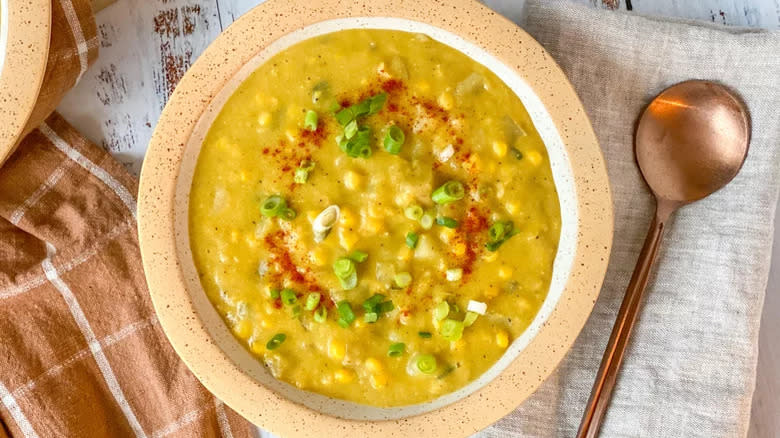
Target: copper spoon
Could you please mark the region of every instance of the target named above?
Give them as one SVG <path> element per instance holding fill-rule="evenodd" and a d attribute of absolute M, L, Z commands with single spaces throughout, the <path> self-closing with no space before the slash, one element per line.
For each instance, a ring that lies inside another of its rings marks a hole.
<path fill-rule="evenodd" d="M 747 109 L 740 99 L 725 87 L 709 81 L 693 80 L 677 84 L 665 90 L 652 101 L 639 120 L 635 137 L 635 153 L 640 169 L 656 200 L 656 211 L 612 330 L 577 436 L 579 438 L 596 438 L 605 414 L 614 388 L 621 363 L 658 250 L 668 219 L 678 208 L 703 198 L 723 187 L 735 177 L 747 156 L 750 133 L 750 123 Z"/>

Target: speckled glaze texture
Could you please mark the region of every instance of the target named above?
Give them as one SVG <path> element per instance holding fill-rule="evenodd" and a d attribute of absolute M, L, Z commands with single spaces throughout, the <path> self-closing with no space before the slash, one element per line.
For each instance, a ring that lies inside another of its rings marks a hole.
<path fill-rule="evenodd" d="M 0 142 L 0 165 L 10 156 L 21 139 L 26 124 L 34 107 L 40 91 L 45 71 L 49 47 L 51 20 L 51 0 L 1 0 L 0 5 L 0 68 Z"/>
<path fill-rule="evenodd" d="M 530 36 L 510 22 L 476 2 L 468 0 L 358 1 L 325 0 L 312 9 L 305 0 L 270 0 L 240 18 L 213 43 L 183 78 L 164 110 L 154 134 L 142 170 L 139 203 L 139 232 L 145 271 L 159 319 L 174 348 L 205 386 L 250 421 L 284 437 L 315 437 L 326 431 L 364 435 L 465 437 L 500 419 L 527 398 L 555 368 L 580 332 L 597 297 L 605 273 L 612 240 L 612 205 L 606 170 L 595 135 L 574 90 L 553 60 Z M 300 391 L 273 379 L 234 339 L 202 291 L 191 259 L 186 218 L 189 186 L 200 145 L 209 125 L 233 89 L 277 47 L 296 35 L 305 36 L 312 29 L 336 30 L 345 27 L 382 27 L 403 30 L 420 29 L 446 44 L 459 39 L 465 52 L 494 71 L 520 95 L 547 145 L 561 201 L 563 225 L 561 243 L 553 275 L 560 279 L 530 329 L 513 343 L 504 358 L 479 379 L 463 389 L 427 404 L 391 409 L 371 408 Z M 474 47 L 474 57 L 467 47 Z"/>

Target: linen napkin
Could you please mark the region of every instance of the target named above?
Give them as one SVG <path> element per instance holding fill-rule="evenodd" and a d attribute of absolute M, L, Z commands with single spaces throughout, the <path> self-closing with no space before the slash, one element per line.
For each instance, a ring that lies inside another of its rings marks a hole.
<path fill-rule="evenodd" d="M 693 78 L 715 80 L 734 88 L 746 101 L 752 117 L 752 140 L 745 165 L 733 182 L 712 196 L 680 210 L 669 225 L 633 336 L 601 434 L 605 437 L 741 437 L 747 433 L 755 375 L 759 324 L 770 263 L 774 219 L 780 176 L 780 34 L 601 11 L 560 1 L 528 0 L 523 27 L 549 51 L 569 77 L 584 104 L 605 155 L 615 203 L 615 238 L 604 286 L 590 318 L 571 351 L 551 378 L 516 411 L 479 435 L 483 437 L 572 437 L 576 432 L 621 301 L 652 216 L 653 201 L 635 163 L 633 151 L 634 125 L 640 113 L 657 93 L 678 82 Z"/>
<path fill-rule="evenodd" d="M 175 354 L 155 318 L 142 269 L 135 224 L 137 182 L 107 152 L 84 138 L 57 114 L 49 115 L 67 89 L 73 86 L 97 55 L 96 28 L 89 0 L 53 0 L 51 47 L 43 90 L 29 125 L 31 131 L 0 170 L 0 437 L 218 437 L 249 437 L 248 423 L 206 391 Z"/>

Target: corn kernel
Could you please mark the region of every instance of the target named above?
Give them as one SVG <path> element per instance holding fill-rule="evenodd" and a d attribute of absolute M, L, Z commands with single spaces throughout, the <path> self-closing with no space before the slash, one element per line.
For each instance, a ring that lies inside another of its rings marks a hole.
<path fill-rule="evenodd" d="M 313 263 L 319 266 L 325 266 L 327 263 L 327 256 L 324 249 L 318 246 L 310 252 L 310 258 Z"/>
<path fill-rule="evenodd" d="M 501 266 L 498 271 L 498 274 L 499 278 L 504 279 L 509 279 L 512 275 L 512 270 L 510 267 L 506 266 Z"/>
<path fill-rule="evenodd" d="M 452 253 L 457 256 L 461 256 L 465 254 L 466 249 L 466 245 L 462 242 L 459 242 L 452 246 Z"/>
<path fill-rule="evenodd" d="M 405 246 L 400 249 L 397 259 L 401 261 L 406 261 L 410 260 L 414 252 L 413 250 L 408 247 Z"/>
<path fill-rule="evenodd" d="M 233 326 L 233 331 L 236 336 L 243 339 L 247 339 L 252 333 L 252 327 L 251 323 L 247 320 L 240 320 L 237 324 Z"/>
<path fill-rule="evenodd" d="M 507 145 L 505 142 L 501 141 L 494 141 L 492 145 L 494 153 L 500 158 L 506 156 L 507 150 Z"/>
<path fill-rule="evenodd" d="M 331 359 L 339 361 L 343 360 L 346 350 L 345 344 L 342 342 L 337 340 L 331 339 L 328 343 L 328 355 Z"/>
<path fill-rule="evenodd" d="M 445 92 L 440 95 L 438 99 L 438 103 L 443 109 L 448 110 L 452 109 L 454 105 L 454 100 L 453 95 L 447 92 Z"/>
<path fill-rule="evenodd" d="M 508 336 L 507 332 L 503 330 L 499 330 L 496 334 L 495 339 L 497 345 L 501 348 L 506 348 L 508 345 Z"/>
<path fill-rule="evenodd" d="M 342 226 L 349 227 L 355 225 L 356 221 L 356 216 L 354 212 L 348 208 L 344 207 L 346 208 L 341 208 L 340 213 L 340 222 Z"/>
<path fill-rule="evenodd" d="M 339 235 L 339 240 L 340 244 L 344 249 L 349 250 L 353 249 L 359 238 L 358 234 L 352 231 L 346 230 L 342 230 Z"/>
<path fill-rule="evenodd" d="M 417 90 L 421 92 L 426 92 L 430 90 L 430 84 L 426 81 L 421 81 L 416 84 L 416 86 Z"/>
<path fill-rule="evenodd" d="M 259 125 L 265 127 L 269 125 L 271 121 L 271 114 L 265 111 L 260 113 L 257 120 Z"/>
<path fill-rule="evenodd" d="M 364 363 L 365 367 L 368 371 L 372 373 L 376 373 L 384 370 L 381 362 L 378 359 L 371 357 L 367 359 L 366 359 Z"/>
<path fill-rule="evenodd" d="M 239 174 L 240 178 L 242 182 L 246 182 L 248 179 L 248 175 L 246 171 L 242 170 L 241 170 Z"/>
<path fill-rule="evenodd" d="M 355 172 L 350 170 L 346 172 L 343 179 L 345 187 L 350 190 L 355 190 L 359 189 L 362 184 L 362 176 Z"/>
<path fill-rule="evenodd" d="M 442 228 L 439 235 L 440 239 L 445 243 L 449 243 L 455 235 L 456 233 L 455 229 L 447 228 Z"/>
<path fill-rule="evenodd" d="M 263 343 L 258 341 L 255 341 L 251 343 L 250 348 L 252 352 L 259 355 L 261 354 L 265 351 L 265 347 Z"/>
<path fill-rule="evenodd" d="M 520 205 L 518 202 L 514 201 L 510 201 L 505 204 L 506 209 L 509 214 L 513 215 L 517 214 L 520 210 Z"/>
<path fill-rule="evenodd" d="M 482 259 L 488 262 L 492 262 L 496 260 L 498 255 L 498 253 L 494 251 L 488 251 L 483 254 Z"/>
<path fill-rule="evenodd" d="M 372 374 L 369 378 L 371 386 L 375 389 L 379 389 L 384 388 L 387 384 L 389 379 L 386 373 L 380 372 L 381 373 Z"/>
<path fill-rule="evenodd" d="M 232 242 L 235 243 L 238 241 L 238 231 L 236 230 L 232 230 L 230 236 Z"/>
<path fill-rule="evenodd" d="M 356 376 L 354 372 L 350 370 L 345 368 L 341 368 L 334 373 L 334 378 L 336 382 L 341 383 L 349 383 L 353 382 Z"/>
<path fill-rule="evenodd" d="M 264 328 L 270 328 L 271 325 L 269 321 L 265 319 L 263 319 L 260 323 L 261 327 Z"/>
<path fill-rule="evenodd" d="M 534 166 L 538 166 L 542 161 L 542 156 L 537 151 L 533 150 L 526 152 L 525 155 L 526 159 Z"/>

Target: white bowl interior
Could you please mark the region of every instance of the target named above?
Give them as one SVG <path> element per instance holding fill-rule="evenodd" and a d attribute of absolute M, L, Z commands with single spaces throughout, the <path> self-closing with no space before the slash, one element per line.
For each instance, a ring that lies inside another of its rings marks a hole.
<path fill-rule="evenodd" d="M 381 420 L 402 418 L 431 411 L 452 403 L 480 389 L 503 371 L 523 350 L 536 335 L 557 304 L 571 271 L 576 245 L 578 222 L 578 207 L 571 164 L 559 134 L 542 101 L 519 75 L 486 51 L 459 36 L 428 24 L 404 19 L 380 17 L 354 17 L 323 21 L 288 34 L 269 45 L 252 59 L 229 80 L 201 117 L 187 144 L 177 179 L 174 217 L 177 249 L 186 282 L 197 310 L 214 341 L 237 366 L 264 386 L 293 401 L 325 414 L 347 419 L 364 420 Z M 208 299 L 200 283 L 193 261 L 189 241 L 188 221 L 189 193 L 196 163 L 207 129 L 213 122 L 227 99 L 248 76 L 271 57 L 290 46 L 309 38 L 341 30 L 354 28 L 387 29 L 423 33 L 463 53 L 489 68 L 517 94 L 527 109 L 547 148 L 560 203 L 562 226 L 549 292 L 540 310 L 526 331 L 511 344 L 502 358 L 481 376 L 464 387 L 427 403 L 389 408 L 379 408 L 336 399 L 299 389 L 277 379 L 235 339 Z"/>
<path fill-rule="evenodd" d="M 4 65 L 6 48 L 7 46 L 8 36 L 9 0 L 0 0 L 0 74 L 2 73 Z"/>

